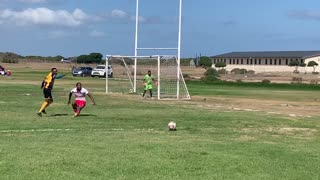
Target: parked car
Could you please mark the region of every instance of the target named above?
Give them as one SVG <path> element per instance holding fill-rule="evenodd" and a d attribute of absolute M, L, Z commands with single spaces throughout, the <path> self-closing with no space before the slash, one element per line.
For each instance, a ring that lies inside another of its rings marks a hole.
<path fill-rule="evenodd" d="M 73 68 L 72 75 L 75 76 L 90 76 L 93 69 L 90 67 L 79 67 L 74 69 Z"/>
<path fill-rule="evenodd" d="M 61 59 L 61 63 L 70 63 L 73 62 L 69 59 Z"/>
<path fill-rule="evenodd" d="M 95 76 L 102 77 L 106 77 L 106 70 L 105 65 L 98 65 L 97 67 L 92 70 L 91 75 L 93 77 L 97 77 Z M 109 65 L 108 68 L 108 77 L 111 78 L 113 77 L 113 70 L 111 65 Z"/>

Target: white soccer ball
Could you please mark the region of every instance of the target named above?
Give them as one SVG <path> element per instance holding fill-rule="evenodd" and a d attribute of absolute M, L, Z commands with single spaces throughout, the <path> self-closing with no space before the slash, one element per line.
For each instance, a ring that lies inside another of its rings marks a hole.
<path fill-rule="evenodd" d="M 176 130 L 176 123 L 173 121 L 172 121 L 168 123 L 168 126 L 169 130 L 173 131 Z"/>

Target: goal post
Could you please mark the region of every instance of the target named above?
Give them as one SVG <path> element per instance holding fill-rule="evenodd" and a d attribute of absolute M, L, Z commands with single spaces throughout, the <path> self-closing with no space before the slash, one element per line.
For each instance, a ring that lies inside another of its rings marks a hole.
<path fill-rule="evenodd" d="M 187 88 L 181 69 L 175 56 L 169 55 L 136 56 L 106 55 L 106 67 L 111 65 L 113 69 L 113 78 L 106 77 L 106 93 L 126 93 L 139 94 L 143 93 L 144 88 L 143 85 L 143 81 L 144 77 L 150 69 L 152 75 L 157 82 L 157 84 L 152 84 L 153 88 L 153 95 L 158 99 L 190 99 L 190 95 Z M 146 96 L 149 95 L 147 91 Z"/>

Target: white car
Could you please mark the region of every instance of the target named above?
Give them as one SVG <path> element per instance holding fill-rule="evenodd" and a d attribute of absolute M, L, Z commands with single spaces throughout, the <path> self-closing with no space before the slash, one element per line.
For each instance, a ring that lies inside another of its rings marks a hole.
<path fill-rule="evenodd" d="M 105 65 L 98 65 L 98 66 L 94 68 L 91 72 L 91 77 L 97 77 L 95 76 L 102 77 L 106 77 L 106 70 Z M 108 68 L 108 77 L 111 78 L 113 77 L 113 70 L 111 65 L 109 65 Z"/>

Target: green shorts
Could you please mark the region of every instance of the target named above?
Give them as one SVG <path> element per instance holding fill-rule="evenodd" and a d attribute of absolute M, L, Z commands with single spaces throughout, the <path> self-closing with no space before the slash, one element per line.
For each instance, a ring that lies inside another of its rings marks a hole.
<path fill-rule="evenodd" d="M 152 85 L 151 84 L 147 84 L 144 89 L 145 90 L 152 90 Z"/>

